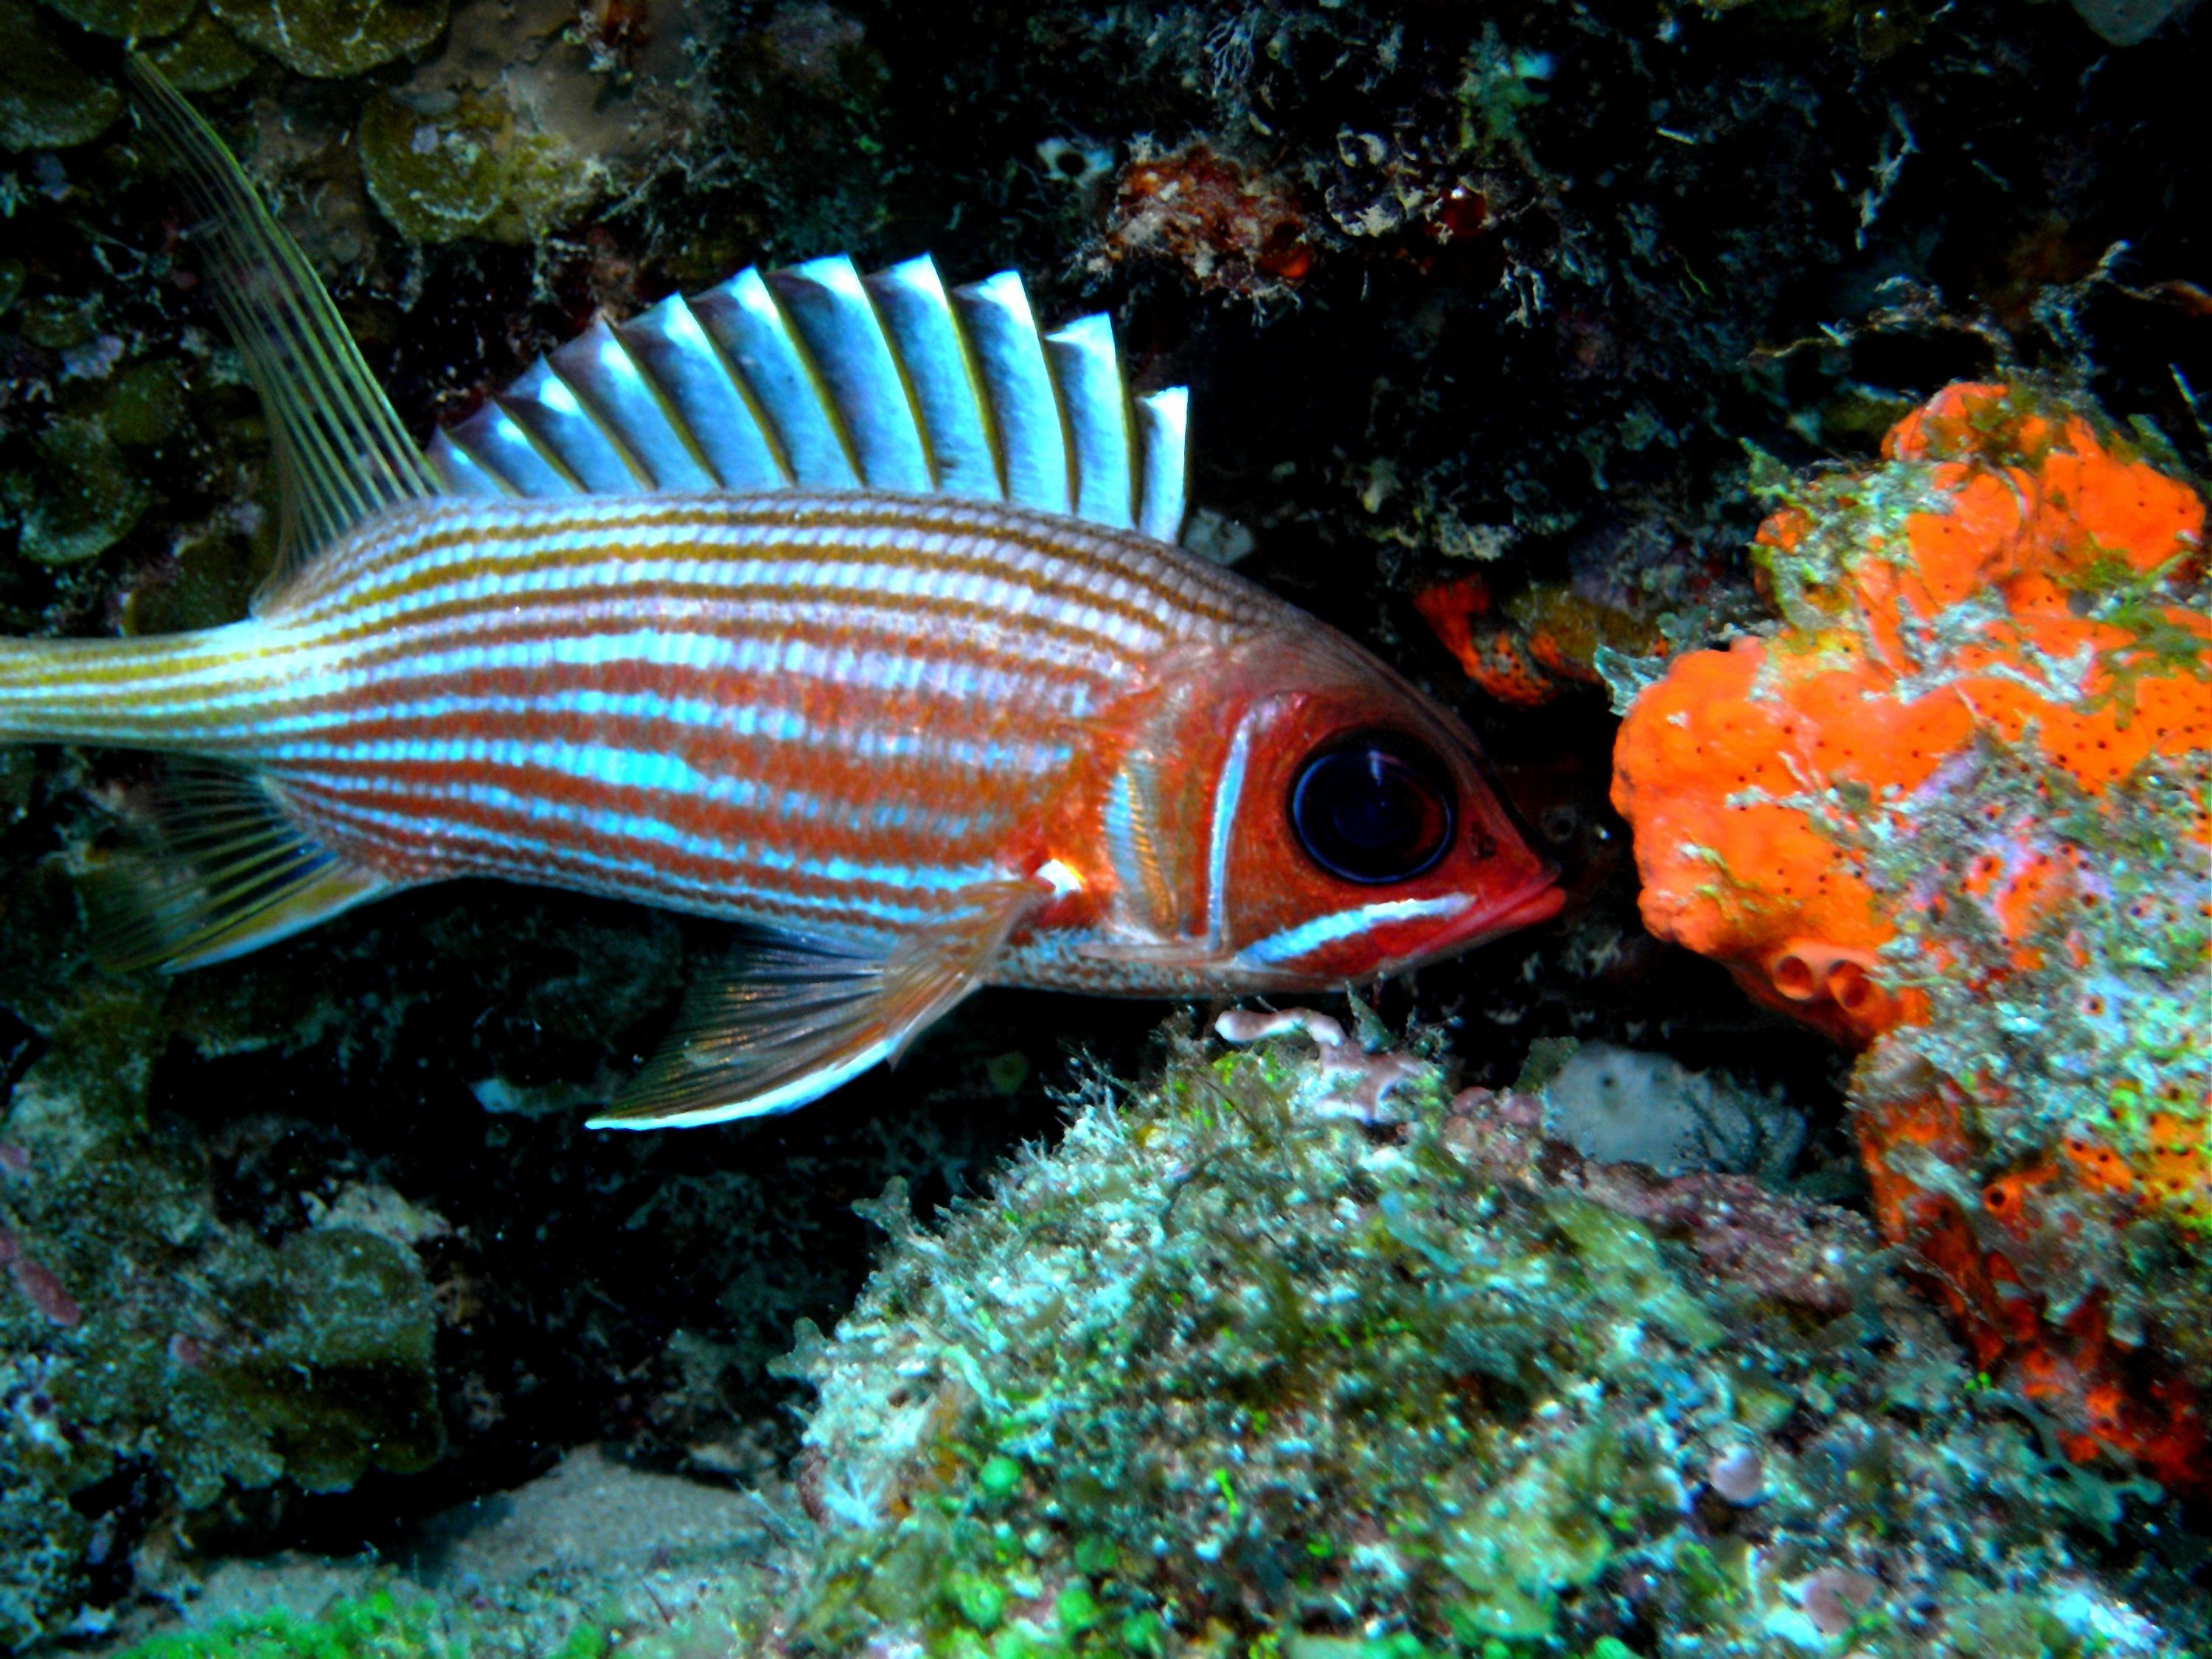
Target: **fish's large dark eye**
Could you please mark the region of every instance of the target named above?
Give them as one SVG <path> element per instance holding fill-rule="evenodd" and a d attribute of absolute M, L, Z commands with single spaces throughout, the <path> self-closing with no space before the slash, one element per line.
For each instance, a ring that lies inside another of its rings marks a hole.
<path fill-rule="evenodd" d="M 1307 760 L 1293 784 L 1288 808 L 1292 828 L 1304 850 L 1328 872 L 1348 881 L 1373 884 L 1407 880 L 1433 867 L 1451 840 L 1454 819 L 1444 768 L 1425 748 L 1401 734 L 1368 732 L 1332 744 Z"/>

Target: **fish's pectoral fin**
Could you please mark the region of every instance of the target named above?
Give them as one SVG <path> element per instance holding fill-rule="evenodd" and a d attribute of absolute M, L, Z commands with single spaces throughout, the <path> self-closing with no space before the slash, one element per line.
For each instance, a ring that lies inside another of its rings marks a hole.
<path fill-rule="evenodd" d="M 1009 882 L 987 894 L 974 911 L 958 921 L 911 936 L 885 955 L 811 938 L 775 934 L 744 947 L 723 976 L 695 987 L 661 1048 L 605 1111 L 589 1121 L 592 1127 L 650 1128 L 692 1126 L 792 1110 L 817 1098 L 883 1060 L 896 1060 L 915 1037 L 982 984 L 1010 933 L 1045 896 L 1034 884 Z"/>
<path fill-rule="evenodd" d="M 275 942 L 393 890 L 395 883 L 352 865 L 292 824 L 267 782 L 252 775 L 214 763 L 191 762 L 173 765 L 153 801 L 154 843 L 108 855 L 78 877 L 95 959 L 115 971 L 157 967 L 169 972 L 222 961 Z"/>
<path fill-rule="evenodd" d="M 210 251 L 209 287 L 269 416 L 280 487 L 281 520 L 277 565 L 264 593 L 274 593 L 312 553 L 379 510 L 445 492 L 377 385 L 327 293 L 295 241 L 272 216 L 220 137 L 166 79 L 142 57 L 125 59 L 142 124 L 177 158 L 181 182 Z"/>

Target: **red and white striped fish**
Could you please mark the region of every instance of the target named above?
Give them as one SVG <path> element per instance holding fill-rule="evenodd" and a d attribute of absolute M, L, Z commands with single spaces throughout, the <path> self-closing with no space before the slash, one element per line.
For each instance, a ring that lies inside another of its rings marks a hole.
<path fill-rule="evenodd" d="M 125 953 L 174 968 L 234 957 L 385 893 L 451 877 L 490 874 L 743 922 L 752 938 L 725 982 L 697 991 L 666 1048 L 599 1122 L 631 1126 L 696 1123 L 797 1107 L 886 1057 L 984 982 L 1146 994 L 1322 990 L 1437 959 L 1553 914 L 1560 898 L 1458 720 L 1341 634 L 1172 544 L 1182 513 L 1183 392 L 1129 402 L 1103 317 L 1041 337 L 1011 274 L 948 295 L 926 259 L 863 279 L 842 258 L 759 275 L 586 332 L 465 423 L 415 451 L 307 265 L 209 128 L 151 71 L 137 70 L 142 116 L 183 155 L 211 223 L 215 289 L 270 414 L 284 495 L 282 568 L 245 622 L 178 637 L 0 642 L 0 741 L 118 744 L 195 757 L 173 878 Z"/>

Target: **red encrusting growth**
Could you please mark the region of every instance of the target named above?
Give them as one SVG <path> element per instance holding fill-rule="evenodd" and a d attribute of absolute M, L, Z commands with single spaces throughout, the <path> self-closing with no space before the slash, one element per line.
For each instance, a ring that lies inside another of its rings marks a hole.
<path fill-rule="evenodd" d="M 2118 1451 L 2171 1486 L 2212 1486 L 2199 1395 L 2212 1381 L 2212 1351 L 2199 1339 L 2147 1341 L 2143 1317 L 2172 1333 L 2212 1279 L 2212 1063 L 2202 1038 L 2212 843 L 2212 623 L 2203 605 L 2204 501 L 2077 410 L 2027 388 L 1954 385 L 1890 431 L 1879 466 L 1813 481 L 1761 526 L 1753 556 L 1787 625 L 1776 634 L 1685 656 L 1637 698 L 1617 740 L 1613 800 L 1634 829 L 1644 920 L 1654 933 L 1723 962 L 1752 995 L 1867 1052 L 1853 1083 L 1854 1119 L 1885 1235 L 1915 1249 L 1984 1366 L 2050 1415 L 2071 1456 Z M 2151 1226 L 2179 1284 L 2134 1284 L 2124 1229 Z"/>
<path fill-rule="evenodd" d="M 1564 586 L 1540 586 L 1524 589 L 1502 607 L 1494 605 L 1487 584 L 1479 574 L 1447 579 L 1415 592 L 1413 604 L 1436 638 L 1454 655 L 1470 678 L 1491 696 L 1514 706 L 1534 707 L 1548 702 L 1569 684 L 1601 684 L 1594 660 L 1601 647 L 1634 655 L 1652 654 L 1659 647 L 1657 630 L 1638 618 Z"/>
<path fill-rule="evenodd" d="M 1313 260 L 1304 212 L 1281 182 L 1200 142 L 1165 155 L 1139 157 L 1127 164 L 1116 181 L 1110 223 L 1100 246 L 1100 258 L 1109 263 L 1137 257 L 1164 259 L 1185 269 L 1198 285 L 1249 296 L 1284 291 L 1307 276 Z"/>

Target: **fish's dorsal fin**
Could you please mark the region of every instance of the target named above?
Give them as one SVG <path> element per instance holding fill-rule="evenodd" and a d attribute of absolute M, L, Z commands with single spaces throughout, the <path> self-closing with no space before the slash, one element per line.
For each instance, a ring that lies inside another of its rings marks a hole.
<path fill-rule="evenodd" d="M 153 805 L 159 845 L 127 851 L 97 866 L 82 878 L 95 958 L 118 972 L 154 966 L 170 972 L 228 959 L 279 940 L 393 890 L 390 881 L 351 865 L 291 823 L 268 782 L 242 769 L 210 761 L 173 761 Z"/>
<path fill-rule="evenodd" d="M 984 891 L 973 911 L 958 921 L 915 933 L 883 955 L 826 940 L 774 934 L 746 945 L 724 975 L 694 987 L 674 1027 L 653 1059 L 589 1127 L 632 1128 L 687 1127 L 795 1110 L 884 1060 L 895 1060 L 912 1039 L 980 986 L 1010 933 L 1048 895 L 1032 884 L 1006 881 Z"/>
<path fill-rule="evenodd" d="M 864 489 L 1002 500 L 1174 540 L 1183 514 L 1188 394 L 1177 386 L 1131 402 L 1109 319 L 1096 313 L 1045 337 L 1039 332 L 1018 276 L 1009 271 L 949 293 L 927 256 L 865 276 L 842 255 L 766 273 L 751 267 L 700 295 L 672 297 L 627 323 L 602 323 L 550 354 L 477 413 L 434 438 L 426 459 L 447 489 L 526 495 L 685 489 Z"/>
<path fill-rule="evenodd" d="M 207 282 L 270 420 L 280 493 L 280 537 L 272 591 L 316 550 L 371 514 L 406 501 L 444 493 L 378 386 L 324 288 L 295 242 L 275 220 L 222 141 L 166 79 L 144 59 L 133 56 L 125 61 L 143 124 L 177 157 L 191 206 L 204 218 L 200 230 L 211 252 Z"/>

